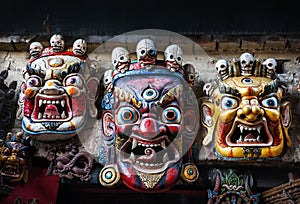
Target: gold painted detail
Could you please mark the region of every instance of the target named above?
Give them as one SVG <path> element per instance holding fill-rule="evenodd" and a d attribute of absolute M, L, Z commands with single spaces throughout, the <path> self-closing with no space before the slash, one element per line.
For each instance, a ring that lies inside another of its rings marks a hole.
<path fill-rule="evenodd" d="M 151 189 L 155 187 L 156 185 L 160 180 L 164 174 L 166 172 L 164 172 L 157 174 L 145 174 L 141 172 L 137 171 L 136 171 L 141 180 L 148 189 L 151 188 Z"/>
<path fill-rule="evenodd" d="M 170 103 L 176 99 L 176 98 L 180 98 L 182 96 L 183 90 L 183 85 L 179 85 L 171 89 L 165 94 L 162 96 L 160 101 L 156 102 L 157 105 L 162 106 L 163 106 Z"/>
<path fill-rule="evenodd" d="M 115 91 L 114 92 L 116 97 L 121 101 L 125 101 L 134 105 L 135 107 L 140 108 L 142 104 L 142 102 L 137 100 L 134 96 L 127 91 L 119 87 L 115 87 Z"/>

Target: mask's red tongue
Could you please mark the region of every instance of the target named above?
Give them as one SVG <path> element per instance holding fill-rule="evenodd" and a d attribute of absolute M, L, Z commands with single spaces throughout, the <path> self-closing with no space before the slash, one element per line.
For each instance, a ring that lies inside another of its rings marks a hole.
<path fill-rule="evenodd" d="M 246 135 L 244 139 L 256 139 L 256 137 L 252 134 L 250 133 Z"/>
<path fill-rule="evenodd" d="M 138 157 L 137 160 L 144 163 L 155 163 L 156 159 L 157 159 L 157 155 L 154 149 L 150 148 L 146 148 L 144 152 L 145 152 L 145 155 Z"/>
<path fill-rule="evenodd" d="M 60 115 L 56 106 L 52 104 L 50 104 L 46 106 L 44 114 L 45 115 L 60 116 Z"/>

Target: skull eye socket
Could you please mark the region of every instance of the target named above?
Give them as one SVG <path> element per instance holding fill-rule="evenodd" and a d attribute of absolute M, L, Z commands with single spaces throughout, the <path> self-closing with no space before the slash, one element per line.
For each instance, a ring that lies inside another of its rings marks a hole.
<path fill-rule="evenodd" d="M 175 107 L 167 107 L 162 113 L 162 121 L 165 123 L 175 123 L 177 124 L 181 122 L 181 114 L 179 109 Z"/>
<path fill-rule="evenodd" d="M 117 121 L 119 124 L 123 124 L 134 123 L 137 121 L 138 117 L 138 115 L 137 111 L 133 108 L 128 106 L 129 107 L 122 107 L 118 110 L 117 115 Z"/>
<path fill-rule="evenodd" d="M 172 53 L 170 56 L 170 59 L 174 59 L 174 55 Z"/>
<path fill-rule="evenodd" d="M 246 61 L 244 60 L 243 59 L 241 63 L 243 64 L 246 64 Z"/>
<path fill-rule="evenodd" d="M 274 65 L 272 63 L 267 63 L 269 64 L 266 66 L 271 67 Z"/>
<path fill-rule="evenodd" d="M 261 104 L 266 108 L 271 108 L 275 109 L 278 108 L 278 102 L 277 98 L 273 96 L 274 97 L 267 98 L 262 100 Z"/>
<path fill-rule="evenodd" d="M 142 49 L 140 53 L 143 55 L 147 54 L 146 53 L 146 50 L 143 49 L 143 51 Z"/>
<path fill-rule="evenodd" d="M 183 59 L 181 57 L 177 57 L 177 61 L 181 62 L 180 61 Z"/>
<path fill-rule="evenodd" d="M 255 62 L 252 61 L 250 61 L 249 64 L 251 65 Z"/>
<path fill-rule="evenodd" d="M 189 80 L 192 81 L 194 80 L 194 74 L 190 74 L 189 76 Z"/>
<path fill-rule="evenodd" d="M 226 67 L 223 63 L 220 67 L 222 68 L 222 69 Z"/>
<path fill-rule="evenodd" d="M 154 49 L 150 49 L 148 52 L 148 55 L 152 57 L 154 57 L 156 55 L 156 51 Z"/>
<path fill-rule="evenodd" d="M 221 103 L 221 108 L 224 110 L 233 109 L 237 107 L 238 105 L 238 101 L 236 99 L 229 97 L 226 96 L 222 98 Z"/>

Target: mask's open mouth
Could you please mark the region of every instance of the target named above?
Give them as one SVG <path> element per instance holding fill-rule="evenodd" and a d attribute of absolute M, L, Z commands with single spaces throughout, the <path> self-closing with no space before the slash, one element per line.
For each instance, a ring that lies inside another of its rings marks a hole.
<path fill-rule="evenodd" d="M 3 172 L 1 173 L 3 176 L 16 177 L 16 178 L 20 176 L 18 172 L 19 166 L 18 164 L 6 164 L 1 171 Z"/>
<path fill-rule="evenodd" d="M 168 140 L 166 136 L 163 136 L 158 139 L 150 141 L 147 141 L 131 137 L 123 146 L 120 151 L 120 157 L 121 161 L 126 162 L 132 164 L 133 168 L 141 172 L 148 173 L 158 173 L 164 171 L 167 167 L 176 162 L 181 158 L 179 152 L 172 143 Z"/>
<path fill-rule="evenodd" d="M 38 94 L 35 99 L 35 104 L 31 119 L 36 122 L 51 121 L 58 121 L 62 122 L 70 120 L 72 116 L 71 107 L 70 109 L 69 99 L 67 95 L 65 94 L 57 96 L 51 96 L 51 97 L 44 95 Z"/>
<path fill-rule="evenodd" d="M 265 120 L 263 120 L 258 123 L 252 124 L 246 124 L 240 121 L 235 121 L 231 130 L 227 136 L 226 137 L 226 141 L 229 147 L 230 146 L 237 146 L 241 147 L 248 146 L 258 146 L 262 147 L 271 146 L 273 142 L 273 138 L 268 128 L 267 124 Z"/>

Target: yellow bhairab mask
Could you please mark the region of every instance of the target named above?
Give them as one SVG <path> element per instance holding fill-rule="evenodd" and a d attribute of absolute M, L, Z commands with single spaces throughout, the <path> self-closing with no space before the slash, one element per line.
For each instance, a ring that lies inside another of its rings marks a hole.
<path fill-rule="evenodd" d="M 278 81 L 275 73 L 275 69 L 271 70 L 269 64 L 262 63 L 258 60 L 254 60 L 252 55 L 248 53 L 243 53 L 238 61 L 231 65 L 224 60 L 219 60 L 216 64 L 216 68 L 218 72 L 218 78 L 215 82 L 206 84 L 204 89 L 208 96 L 204 100 L 202 107 L 202 123 L 208 130 L 207 134 L 203 141 L 204 146 L 212 143 L 215 154 L 220 158 L 228 160 L 270 159 L 282 156 L 285 146 L 291 147 L 291 142 L 288 131 L 291 121 L 291 107 L 289 102 L 282 100 L 287 90 L 285 84 Z"/>

